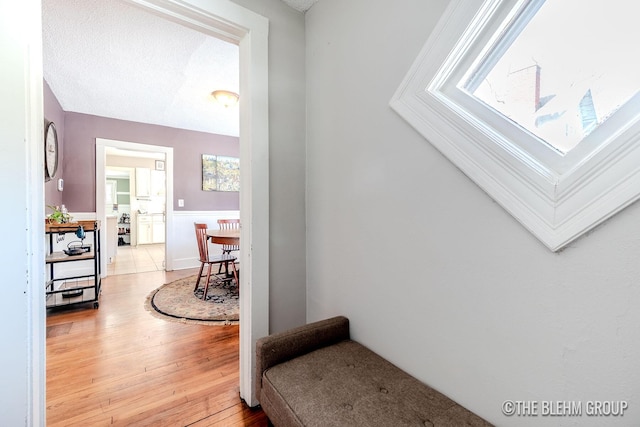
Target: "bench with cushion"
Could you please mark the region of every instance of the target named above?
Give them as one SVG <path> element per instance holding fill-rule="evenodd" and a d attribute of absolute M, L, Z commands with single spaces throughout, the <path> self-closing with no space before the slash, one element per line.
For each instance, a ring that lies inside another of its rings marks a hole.
<path fill-rule="evenodd" d="M 341 316 L 310 324 L 260 339 L 257 343 L 256 393 L 258 399 L 265 413 L 276 427 L 304 426 L 491 426 L 488 422 L 467 410 L 442 394 L 427 386 L 362 345 L 350 339 L 348 319 Z"/>

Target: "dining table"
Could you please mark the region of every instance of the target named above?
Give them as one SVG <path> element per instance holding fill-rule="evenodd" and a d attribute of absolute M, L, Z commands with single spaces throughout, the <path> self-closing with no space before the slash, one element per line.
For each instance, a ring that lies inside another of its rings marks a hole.
<path fill-rule="evenodd" d="M 239 246 L 240 242 L 240 229 L 207 229 L 206 233 L 209 239 L 212 243 L 217 244 L 230 245 Z"/>

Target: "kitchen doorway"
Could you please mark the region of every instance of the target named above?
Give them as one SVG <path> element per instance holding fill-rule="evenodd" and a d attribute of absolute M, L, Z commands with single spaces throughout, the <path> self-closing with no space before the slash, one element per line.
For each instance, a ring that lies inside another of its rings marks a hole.
<path fill-rule="evenodd" d="M 155 161 L 161 161 L 164 165 L 165 157 L 163 153 L 142 153 L 106 147 L 106 200 L 105 207 L 107 226 L 103 229 L 107 234 L 105 253 L 107 258 L 107 276 L 165 270 L 165 207 L 166 179 L 165 170 L 155 170 Z M 138 177 L 143 178 L 143 182 L 138 181 Z"/>
<path fill-rule="evenodd" d="M 173 217 L 173 169 L 173 148 L 97 138 L 96 143 L 96 217 L 107 224 L 106 233 L 101 234 L 101 246 L 106 254 L 101 260 L 101 268 L 102 276 L 171 269 L 170 255 L 173 242 L 166 238 L 172 235 L 172 224 L 169 219 Z M 114 193 L 113 189 L 113 181 L 118 182 Z"/>

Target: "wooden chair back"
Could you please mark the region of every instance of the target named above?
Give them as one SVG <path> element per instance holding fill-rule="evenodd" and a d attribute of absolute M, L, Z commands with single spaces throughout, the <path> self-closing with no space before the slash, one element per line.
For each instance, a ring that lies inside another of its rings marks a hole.
<path fill-rule="evenodd" d="M 218 224 L 220 229 L 239 229 L 240 227 L 240 220 L 238 219 L 220 219 L 216 221 Z"/>
<path fill-rule="evenodd" d="M 200 258 L 200 262 L 204 263 L 208 262 L 209 258 L 208 245 L 208 236 L 206 235 L 206 231 L 208 227 L 207 224 L 201 223 L 194 223 L 195 230 Z"/>
<path fill-rule="evenodd" d="M 218 219 L 217 222 L 220 230 L 236 229 L 240 229 L 240 219 Z M 222 245 L 223 253 L 229 253 L 232 251 L 239 251 L 239 245 Z"/>

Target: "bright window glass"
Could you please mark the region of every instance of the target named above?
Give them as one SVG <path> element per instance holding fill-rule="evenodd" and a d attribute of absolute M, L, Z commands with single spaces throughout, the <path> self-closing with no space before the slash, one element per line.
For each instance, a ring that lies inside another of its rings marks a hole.
<path fill-rule="evenodd" d="M 640 63 L 633 54 L 640 36 L 640 26 L 634 13 L 628 13 L 628 0 L 548 0 L 544 2 L 536 2 L 540 8 L 533 14 L 530 7 L 514 18 L 503 34 L 458 86 L 463 90 L 526 130 L 562 154 L 566 154 L 609 118 L 640 90 Z"/>

